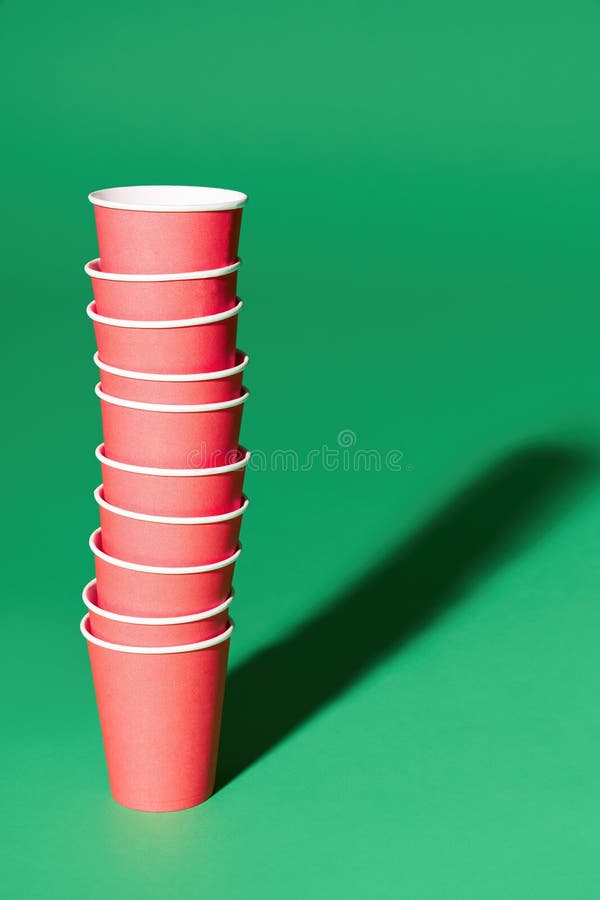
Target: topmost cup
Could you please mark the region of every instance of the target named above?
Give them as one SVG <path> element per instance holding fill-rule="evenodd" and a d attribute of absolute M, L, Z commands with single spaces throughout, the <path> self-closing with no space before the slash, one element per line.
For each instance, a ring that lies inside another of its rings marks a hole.
<path fill-rule="evenodd" d="M 237 260 L 242 209 L 248 197 L 237 191 L 208 187 L 151 185 L 113 188 L 91 192 L 89 199 L 94 205 L 101 266 L 104 271 L 132 274 L 158 274 L 200 271 L 227 266 Z"/>

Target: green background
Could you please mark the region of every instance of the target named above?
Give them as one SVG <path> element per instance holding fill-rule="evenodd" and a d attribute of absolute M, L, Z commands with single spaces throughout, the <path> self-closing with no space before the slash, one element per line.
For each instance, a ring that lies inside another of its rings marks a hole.
<path fill-rule="evenodd" d="M 3 891 L 9 897 L 409 898 L 413 900 L 558 900 L 597 897 L 600 872 L 599 566 L 598 393 L 600 134 L 599 3 L 522 0 L 289 4 L 266 2 L 218 4 L 4 0 L 0 4 L 3 360 L 3 686 Z M 146 815 L 118 807 L 109 796 L 86 649 L 79 635 L 80 591 L 94 570 L 86 539 L 98 520 L 91 492 L 100 479 L 93 450 L 100 437 L 91 326 L 84 313 L 91 291 L 81 266 L 97 252 L 89 190 L 143 183 L 215 184 L 248 192 L 242 239 L 240 344 L 251 356 L 243 440 L 272 462 L 246 479 L 252 503 L 244 526 L 218 792 L 205 806 L 177 814 Z M 272 451 L 335 448 L 342 430 L 353 431 L 356 449 L 402 452 L 401 471 L 329 471 L 321 459 L 306 471 L 283 471 Z"/>

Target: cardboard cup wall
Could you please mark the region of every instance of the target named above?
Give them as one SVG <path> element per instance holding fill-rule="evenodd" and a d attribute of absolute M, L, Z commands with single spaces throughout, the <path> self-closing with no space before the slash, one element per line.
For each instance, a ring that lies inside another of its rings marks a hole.
<path fill-rule="evenodd" d="M 96 311 L 94 301 L 87 306 L 87 313 L 93 322 L 99 358 L 108 365 L 129 371 L 159 374 L 183 374 L 213 372 L 227 369 L 235 365 L 238 314 L 242 307 L 241 300 L 229 310 L 214 315 L 187 319 L 163 320 L 130 320 L 100 316 Z"/>
<path fill-rule="evenodd" d="M 109 642 L 133 646 L 166 646 L 186 644 L 209 639 L 223 632 L 228 624 L 228 613 L 234 595 L 229 596 L 224 602 L 211 609 L 193 615 L 174 617 L 141 617 L 125 616 L 104 610 L 97 605 L 96 579 L 84 587 L 82 596 L 89 613 L 90 631 L 94 636 Z"/>
<path fill-rule="evenodd" d="M 231 454 L 238 446 L 243 406 L 248 396 L 246 391 L 238 398 L 213 404 L 184 405 L 148 404 L 112 397 L 102 392 L 98 384 L 95 391 L 100 400 L 105 452 L 114 460 L 143 466 L 173 468 L 189 468 L 199 452 L 209 461 L 209 467 L 221 466 L 231 459 Z"/>
<path fill-rule="evenodd" d="M 199 451 L 190 458 L 190 467 L 169 469 L 126 464 L 111 459 L 106 456 L 104 445 L 100 445 L 96 450 L 96 456 L 101 465 L 102 478 L 105 499 L 114 505 L 134 511 L 155 515 L 194 516 L 218 515 L 237 508 L 241 503 L 245 475 L 251 453 L 243 448 L 235 448 L 222 467 L 208 468 L 205 456 Z"/>
<path fill-rule="evenodd" d="M 241 261 L 237 260 L 229 266 L 206 271 L 159 275 L 128 275 L 121 273 L 106 272 L 100 268 L 100 259 L 94 259 L 85 266 L 86 273 L 90 276 L 96 309 L 99 315 L 123 319 L 142 320 L 181 319 L 199 317 L 220 313 L 236 305 L 237 273 Z"/>
<path fill-rule="evenodd" d="M 231 556 L 237 549 L 243 515 L 248 505 L 247 499 L 236 509 L 220 515 L 208 517 L 178 517 L 152 516 L 123 509 L 109 504 L 103 496 L 103 489 L 100 485 L 93 494 L 99 507 L 103 549 L 108 555 L 136 563 L 158 566 L 189 566 L 210 564 Z"/>
<path fill-rule="evenodd" d="M 81 622 L 81 631 L 87 642 L 112 795 L 116 801 L 127 807 L 145 811 L 171 811 L 188 808 L 203 802 L 211 795 L 214 785 L 229 642 L 233 628 L 231 624 L 223 633 L 207 641 L 175 647 L 133 647 L 104 642 L 90 633 L 87 614 Z"/>
<path fill-rule="evenodd" d="M 240 192 L 215 188 L 191 186 L 136 186 L 107 189 L 93 192 L 89 196 L 94 208 L 101 266 L 107 271 L 129 274 L 177 273 L 212 269 L 229 265 L 237 259 L 242 212 L 247 196 Z"/>
<path fill-rule="evenodd" d="M 175 404 L 199 404 L 226 401 L 240 396 L 243 376 L 248 362 L 248 356 L 238 350 L 236 357 L 236 366 L 219 372 L 182 375 L 166 375 L 132 372 L 107 365 L 99 358 L 99 354 L 95 352 L 94 361 L 100 371 L 100 385 L 103 392 L 112 396 L 141 402 Z"/>
<path fill-rule="evenodd" d="M 123 615 L 149 617 L 190 615 L 207 610 L 226 600 L 231 592 L 234 567 L 241 551 L 240 547 L 229 557 L 212 564 L 180 567 L 150 566 L 126 561 L 106 554 L 102 548 L 101 530 L 97 529 L 90 537 L 90 547 L 94 555 L 97 587 L 97 604 L 103 609 Z"/>

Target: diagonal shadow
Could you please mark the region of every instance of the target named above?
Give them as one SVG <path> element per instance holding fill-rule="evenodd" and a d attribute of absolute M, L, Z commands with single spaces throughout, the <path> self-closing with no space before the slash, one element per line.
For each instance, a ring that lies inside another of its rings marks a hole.
<path fill-rule="evenodd" d="M 569 495 L 595 467 L 592 457 L 577 450 L 556 446 L 542 445 L 520 449 L 494 465 L 362 579 L 281 640 L 256 653 L 229 675 L 224 709 L 217 789 L 227 784 L 295 730 L 312 715 L 332 701 L 370 669 L 427 626 L 453 602 L 457 601 L 466 586 L 543 532 Z M 377 622 L 368 621 L 369 604 L 377 616 Z"/>

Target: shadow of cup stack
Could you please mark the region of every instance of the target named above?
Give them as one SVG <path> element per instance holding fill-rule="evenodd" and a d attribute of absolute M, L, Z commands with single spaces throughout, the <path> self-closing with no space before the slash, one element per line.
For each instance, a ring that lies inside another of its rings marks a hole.
<path fill-rule="evenodd" d="M 241 382 L 249 358 L 236 348 L 237 322 L 242 303 L 237 296 L 238 244 L 245 195 L 235 191 L 200 187 L 148 186 L 107 189 L 92 193 L 100 256 L 84 267 L 91 279 L 94 300 L 86 309 L 95 329 L 103 442 L 95 451 L 102 469 L 102 483 L 95 491 L 101 525 L 89 538 L 97 575 L 82 592 L 87 611 L 80 625 L 88 646 L 111 789 L 115 801 L 145 811 L 170 811 L 195 806 L 210 797 L 214 784 L 229 641 L 233 627 L 229 615 L 241 520 L 247 506 L 242 490 L 249 453 L 239 446 L 240 423 L 247 393 Z"/>

